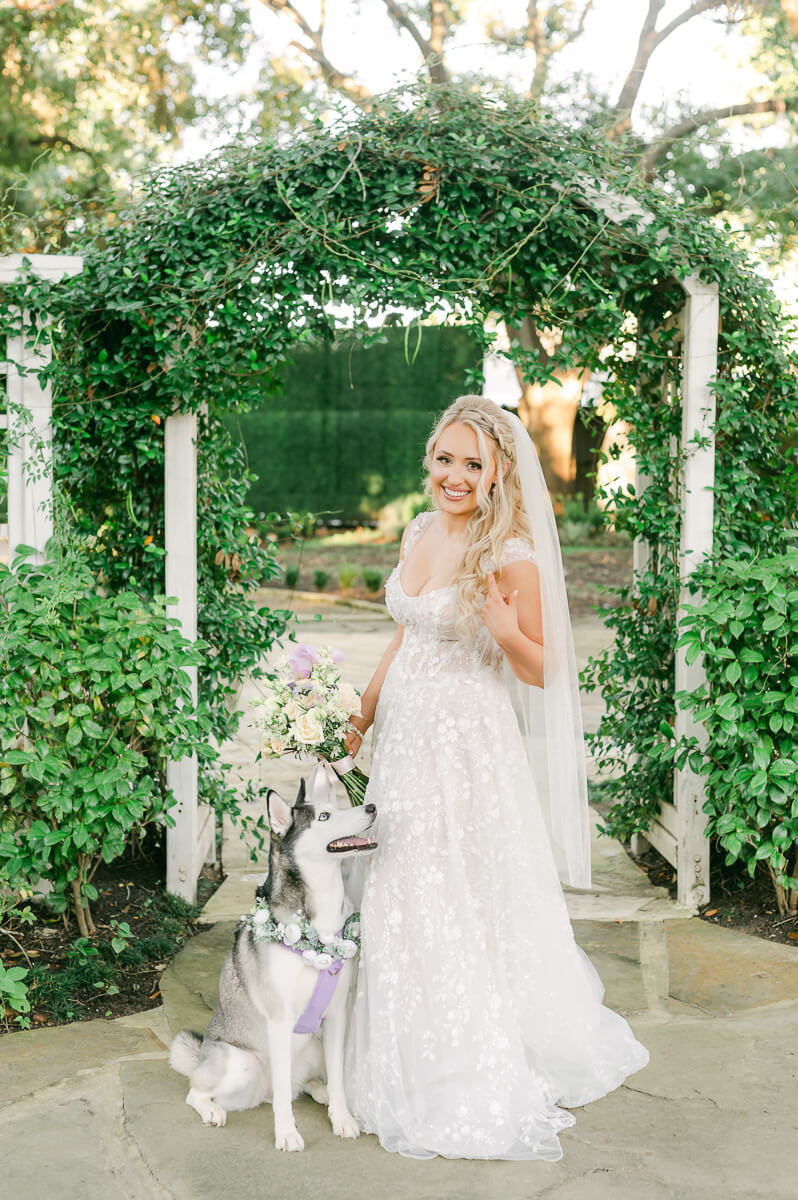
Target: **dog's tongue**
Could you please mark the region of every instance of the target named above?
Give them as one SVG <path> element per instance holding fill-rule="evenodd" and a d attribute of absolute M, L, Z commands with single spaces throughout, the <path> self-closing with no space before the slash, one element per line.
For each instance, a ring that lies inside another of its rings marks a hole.
<path fill-rule="evenodd" d="M 376 847 L 377 843 L 372 839 L 359 837 L 354 835 L 336 839 L 328 844 L 328 851 L 343 851 L 353 849 L 368 849 Z"/>

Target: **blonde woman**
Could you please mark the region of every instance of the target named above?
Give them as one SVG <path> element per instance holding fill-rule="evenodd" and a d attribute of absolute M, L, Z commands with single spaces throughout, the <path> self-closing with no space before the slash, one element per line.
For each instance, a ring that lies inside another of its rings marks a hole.
<path fill-rule="evenodd" d="M 603 986 L 592 964 L 574 940 L 561 886 L 590 887 L 589 829 L 578 687 L 561 558 L 551 505 L 533 445 L 519 420 L 482 396 L 456 399 L 437 422 L 426 446 L 427 490 L 434 508 L 411 521 L 402 538 L 400 560 L 386 584 L 386 604 L 398 628 L 362 699 L 362 715 L 353 719 L 347 749 L 356 754 L 366 728 L 375 724 L 372 772 L 366 799 L 378 805 L 378 850 L 365 867 L 361 907 L 362 952 L 348 1053 L 350 1099 L 365 1131 L 377 1133 L 384 1148 L 410 1156 L 556 1160 L 563 1156 L 558 1134 L 576 1120 L 567 1110 L 604 1096 L 649 1060 L 624 1019 L 602 1004 Z"/>

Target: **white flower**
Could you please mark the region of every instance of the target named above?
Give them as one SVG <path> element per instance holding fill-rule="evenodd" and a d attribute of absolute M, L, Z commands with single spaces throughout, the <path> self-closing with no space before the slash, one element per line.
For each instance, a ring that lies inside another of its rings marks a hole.
<path fill-rule="evenodd" d="M 294 725 L 294 734 L 296 741 L 303 745 L 319 745 L 323 740 L 324 734 L 321 716 L 318 709 L 312 708 L 298 718 Z"/>
<path fill-rule="evenodd" d="M 303 713 L 304 710 L 293 697 L 286 705 L 284 709 L 284 714 L 289 720 L 294 721 Z"/>
<path fill-rule="evenodd" d="M 360 921 L 355 921 L 350 924 L 349 928 L 349 932 L 353 938 L 359 937 L 360 931 Z"/>
<path fill-rule="evenodd" d="M 331 955 L 323 952 L 316 954 L 313 964 L 319 972 L 329 967 L 333 960 Z"/>
<path fill-rule="evenodd" d="M 253 915 L 253 922 L 257 925 L 265 925 L 270 919 L 270 910 L 266 907 L 259 907 Z"/>
<path fill-rule="evenodd" d="M 355 715 L 361 715 L 361 705 L 360 698 L 352 685 L 345 683 L 339 683 L 338 688 L 338 701 L 342 710 L 348 714 Z"/>
<path fill-rule="evenodd" d="M 284 934 L 282 939 L 285 945 L 292 946 L 301 939 L 301 930 L 298 924 L 290 923 L 286 925 Z"/>
<path fill-rule="evenodd" d="M 312 949 L 308 949 L 303 951 L 301 956 L 303 961 L 308 965 L 316 966 L 317 952 Z"/>
<path fill-rule="evenodd" d="M 357 953 L 357 946 L 355 942 L 349 939 L 342 939 L 340 945 L 340 955 L 345 959 L 352 959 Z"/>
<path fill-rule="evenodd" d="M 272 753 L 276 755 L 280 755 L 284 753 L 288 744 L 287 739 L 278 736 L 272 735 L 269 740 L 269 745 Z"/>

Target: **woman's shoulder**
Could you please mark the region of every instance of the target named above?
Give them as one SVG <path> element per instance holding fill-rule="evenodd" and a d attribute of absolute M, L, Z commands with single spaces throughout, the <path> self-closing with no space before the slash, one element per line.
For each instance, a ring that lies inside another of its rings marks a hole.
<path fill-rule="evenodd" d="M 536 556 L 531 538 L 518 535 L 512 535 L 504 540 L 501 547 L 499 567 L 505 567 L 515 562 L 526 561 L 536 563 Z"/>
<path fill-rule="evenodd" d="M 400 557 L 404 559 L 414 543 L 420 536 L 427 527 L 435 515 L 434 511 L 425 511 L 418 514 L 408 522 L 402 535 Z"/>

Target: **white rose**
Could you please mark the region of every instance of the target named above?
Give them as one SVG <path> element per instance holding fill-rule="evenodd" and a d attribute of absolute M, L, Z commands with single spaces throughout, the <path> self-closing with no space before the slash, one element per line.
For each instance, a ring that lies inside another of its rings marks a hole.
<path fill-rule="evenodd" d="M 322 742 L 324 737 L 321 715 L 317 709 L 310 709 L 296 720 L 294 726 L 294 735 L 298 743 L 305 745 L 317 745 Z"/>
<path fill-rule="evenodd" d="M 257 925 L 267 924 L 270 919 L 270 912 L 268 908 L 263 907 L 257 909 L 253 916 L 253 922 Z"/>
<path fill-rule="evenodd" d="M 338 684 L 338 698 L 341 709 L 348 714 L 357 715 L 361 715 L 361 705 L 360 698 L 352 685 L 345 683 Z"/>
<path fill-rule="evenodd" d="M 331 955 L 322 952 L 316 954 L 313 964 L 319 972 L 329 967 L 333 961 Z"/>
<path fill-rule="evenodd" d="M 296 720 L 303 712 L 303 708 L 298 705 L 295 699 L 292 698 L 284 708 L 284 713 L 287 718 L 292 721 Z"/>
<path fill-rule="evenodd" d="M 284 738 L 272 735 L 269 740 L 269 746 L 273 754 L 280 755 L 284 753 L 287 747 L 287 740 Z"/>
<path fill-rule="evenodd" d="M 357 946 L 355 942 L 349 939 L 342 939 L 340 949 L 341 956 L 345 959 L 352 959 L 357 953 Z"/>
<path fill-rule="evenodd" d="M 285 932 L 283 937 L 283 941 L 286 945 L 291 946 L 297 943 L 301 937 L 301 930 L 298 924 L 290 923 L 285 926 Z"/>
<path fill-rule="evenodd" d="M 303 961 L 308 965 L 315 966 L 316 964 L 317 952 L 311 948 L 307 950 L 303 951 L 301 956 Z"/>

